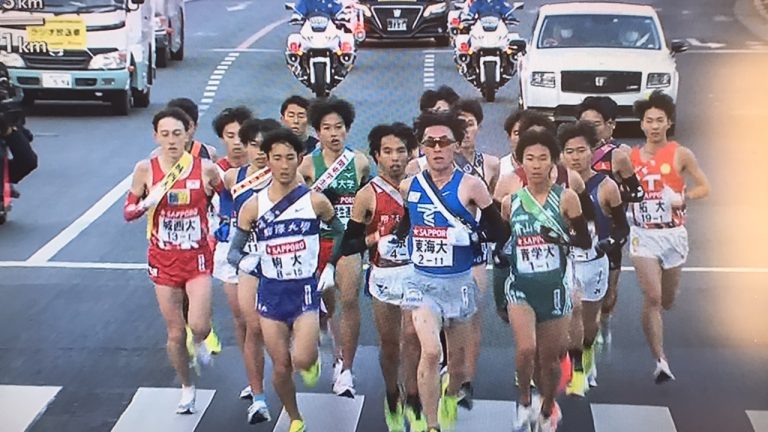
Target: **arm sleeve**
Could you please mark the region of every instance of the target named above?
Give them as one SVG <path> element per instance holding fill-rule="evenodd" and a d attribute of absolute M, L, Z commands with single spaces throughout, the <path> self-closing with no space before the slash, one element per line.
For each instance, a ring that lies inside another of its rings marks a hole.
<path fill-rule="evenodd" d="M 511 228 L 509 224 L 504 222 L 499 211 L 495 205 L 489 205 L 481 210 L 481 215 L 479 223 L 480 227 L 480 231 L 485 239 L 490 242 L 494 242 L 503 246 L 509 239 L 511 235 Z"/>
<path fill-rule="evenodd" d="M 146 210 L 138 205 L 140 197 L 136 195 L 129 191 L 124 204 L 124 218 L 128 223 L 139 218 L 144 214 Z"/>
<path fill-rule="evenodd" d="M 405 207 L 404 214 L 399 223 L 395 231 L 395 236 L 400 240 L 405 239 L 410 231 L 411 224 L 409 215 L 409 211 L 408 207 Z"/>
<path fill-rule="evenodd" d="M 230 238 L 230 248 L 227 257 L 227 262 L 236 268 L 238 268 L 240 262 L 245 255 L 243 251 L 249 237 L 249 232 L 237 226 Z"/>
<path fill-rule="evenodd" d="M 36 154 L 30 145 L 30 141 L 25 134 L 17 130 L 13 130 L 9 135 L 5 137 L 5 141 L 13 157 L 9 162 L 9 178 L 11 183 L 17 183 L 38 167 L 38 159 Z"/>
<path fill-rule="evenodd" d="M 583 249 L 590 249 L 592 246 L 592 240 L 590 236 L 586 219 L 583 214 L 571 220 L 571 225 L 575 233 L 571 239 L 571 245 Z"/>
<path fill-rule="evenodd" d="M 593 202 L 586 188 L 578 195 L 582 210 L 582 214 L 586 220 L 595 220 L 595 211 Z"/>
<path fill-rule="evenodd" d="M 339 218 L 334 215 L 333 219 L 327 222 L 329 226 L 332 238 L 333 238 L 333 248 L 331 257 L 329 263 L 335 265 L 338 261 L 342 254 L 342 242 L 344 235 L 345 229 L 343 224 Z"/>
<path fill-rule="evenodd" d="M 354 220 L 350 220 L 345 231 L 342 239 L 341 252 L 342 256 L 349 256 L 366 251 L 365 232 L 366 225 Z"/>
<path fill-rule="evenodd" d="M 621 192 L 623 202 L 641 202 L 644 198 L 644 190 L 637 177 L 634 173 L 633 175 L 625 179 L 623 178 Z"/>
<path fill-rule="evenodd" d="M 613 222 L 611 236 L 614 240 L 620 244 L 624 244 L 625 241 L 630 231 L 623 205 L 610 208 L 611 217 Z"/>

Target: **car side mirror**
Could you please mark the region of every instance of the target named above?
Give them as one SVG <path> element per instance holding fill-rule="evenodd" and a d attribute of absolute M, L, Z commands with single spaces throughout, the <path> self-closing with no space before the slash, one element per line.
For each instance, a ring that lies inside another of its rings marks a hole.
<path fill-rule="evenodd" d="M 140 5 L 145 3 L 145 0 L 131 0 L 131 3 L 136 5 Z"/>
<path fill-rule="evenodd" d="M 287 2 L 286 4 L 285 2 L 285 9 L 288 10 L 292 11 L 295 10 L 295 3 L 291 2 Z"/>
<path fill-rule="evenodd" d="M 518 54 L 525 54 L 527 46 L 527 44 L 525 40 L 519 39 L 514 39 L 509 42 L 509 46 L 513 48 Z"/>
<path fill-rule="evenodd" d="M 670 49 L 673 54 L 681 53 L 686 51 L 689 49 L 689 45 L 686 41 L 682 40 L 673 40 L 670 45 Z"/>
<path fill-rule="evenodd" d="M 512 9 L 513 11 L 520 10 L 524 9 L 525 2 L 514 2 L 512 5 Z"/>

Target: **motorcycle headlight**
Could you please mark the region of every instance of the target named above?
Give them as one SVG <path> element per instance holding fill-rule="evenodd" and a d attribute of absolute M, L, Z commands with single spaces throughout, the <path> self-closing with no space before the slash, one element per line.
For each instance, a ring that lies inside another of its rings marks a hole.
<path fill-rule="evenodd" d="M 19 54 L 15 53 L 9 53 L 4 51 L 0 51 L 0 63 L 2 63 L 6 66 L 10 68 L 23 68 L 26 66 L 24 60 Z"/>
<path fill-rule="evenodd" d="M 444 13 L 446 11 L 447 7 L 445 3 L 438 3 L 440 4 L 436 4 L 428 6 L 425 10 L 424 15 L 425 18 L 430 16 Z"/>
<path fill-rule="evenodd" d="M 647 88 L 665 88 L 671 85 L 671 73 L 649 73 L 647 80 Z"/>
<path fill-rule="evenodd" d="M 317 32 L 324 32 L 330 23 L 330 19 L 324 16 L 314 16 L 309 18 L 309 23 L 312 31 Z"/>
<path fill-rule="evenodd" d="M 530 82 L 532 86 L 541 87 L 554 88 L 556 85 L 556 74 L 553 72 L 533 72 L 531 76 L 531 82 Z"/>
<path fill-rule="evenodd" d="M 89 64 L 88 69 L 122 69 L 126 67 L 127 63 L 127 51 L 115 51 L 110 53 L 100 54 L 93 57 Z"/>

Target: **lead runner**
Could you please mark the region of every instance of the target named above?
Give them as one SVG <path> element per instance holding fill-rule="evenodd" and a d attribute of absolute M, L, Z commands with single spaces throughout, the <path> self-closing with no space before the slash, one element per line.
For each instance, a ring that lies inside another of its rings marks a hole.
<path fill-rule="evenodd" d="M 258 264 L 261 276 L 258 290 L 257 305 L 264 342 L 273 363 L 273 385 L 291 420 L 289 432 L 304 432 L 306 428 L 297 406 L 294 382 L 292 376 L 294 369 L 300 370 L 306 385 L 311 387 L 317 384 L 320 373 L 320 361 L 318 353 L 320 292 L 332 284 L 323 277 L 318 281 L 316 274 L 320 244 L 320 221 L 327 223 L 334 240 L 330 264 L 334 264 L 339 255 L 344 227 L 337 217 L 329 200 L 322 194 L 311 190 L 299 182 L 297 171 L 303 155 L 302 142 L 289 129 L 280 128 L 265 135 L 261 147 L 266 155 L 273 179 L 271 184 L 243 206 L 238 217 L 238 228 L 234 234 L 228 259 L 232 265 L 240 267 L 240 262 L 244 256 L 243 249 L 254 230 L 258 247 Z"/>
<path fill-rule="evenodd" d="M 149 275 L 154 284 L 158 303 L 167 327 L 167 349 L 169 358 L 182 384 L 182 395 L 176 411 L 179 415 L 195 413 L 195 389 L 190 376 L 183 305 L 185 291 L 189 299 L 188 322 L 193 335 L 194 351 L 193 363 L 205 365 L 210 364 L 211 354 L 204 342 L 210 331 L 212 251 L 207 240 L 208 231 L 207 210 L 210 198 L 222 186 L 218 170 L 209 160 L 194 157 L 184 150 L 184 146 L 191 120 L 184 112 L 175 107 L 159 111 L 153 118 L 154 135 L 160 149 L 157 156 L 138 162 L 134 169 L 132 182 L 124 207 L 124 217 L 128 222 L 137 219 L 149 211 L 147 232 L 149 237 L 148 260 Z"/>

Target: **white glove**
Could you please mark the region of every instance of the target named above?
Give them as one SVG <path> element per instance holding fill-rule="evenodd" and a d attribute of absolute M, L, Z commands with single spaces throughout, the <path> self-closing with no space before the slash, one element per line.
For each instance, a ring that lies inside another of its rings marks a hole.
<path fill-rule="evenodd" d="M 329 288 L 333 287 L 335 284 L 335 265 L 328 263 L 323 271 L 320 276 L 318 283 L 318 291 L 322 292 Z"/>
<path fill-rule="evenodd" d="M 240 262 L 238 267 L 240 272 L 249 273 L 255 270 L 260 261 L 261 257 L 260 251 L 255 253 L 250 253 L 243 257 Z"/>
<path fill-rule="evenodd" d="M 162 188 L 158 187 L 152 189 L 146 198 L 139 203 L 139 206 L 147 210 L 157 205 L 162 198 L 165 194 Z"/>
<path fill-rule="evenodd" d="M 447 230 L 447 237 L 448 243 L 454 246 L 470 246 L 470 234 L 468 230 L 463 227 L 449 227 Z"/>

